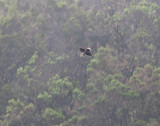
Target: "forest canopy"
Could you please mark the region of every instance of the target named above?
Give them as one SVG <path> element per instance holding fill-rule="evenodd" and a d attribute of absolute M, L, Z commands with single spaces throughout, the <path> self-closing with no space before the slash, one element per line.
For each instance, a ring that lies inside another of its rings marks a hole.
<path fill-rule="evenodd" d="M 0 0 L 0 95 L 0 125 L 3 126 L 106 126 L 160 126 L 160 31 L 160 1 L 158 0 L 60 0 Z M 90 47 L 92 50 L 93 57 L 86 56 L 80 57 L 79 47 L 85 48 Z"/>

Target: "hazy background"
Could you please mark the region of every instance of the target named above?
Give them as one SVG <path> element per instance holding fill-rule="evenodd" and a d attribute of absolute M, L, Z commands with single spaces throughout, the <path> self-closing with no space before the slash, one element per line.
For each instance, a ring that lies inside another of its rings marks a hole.
<path fill-rule="evenodd" d="M 3 126 L 160 126 L 160 0 L 64 0 L 0 0 L 0 125 Z M 80 57 L 79 47 L 90 47 L 94 56 L 92 57 L 86 56 Z"/>

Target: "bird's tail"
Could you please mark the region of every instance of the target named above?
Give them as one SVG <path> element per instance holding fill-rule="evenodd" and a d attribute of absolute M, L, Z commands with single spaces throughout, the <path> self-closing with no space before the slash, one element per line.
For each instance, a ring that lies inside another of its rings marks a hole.
<path fill-rule="evenodd" d="M 86 53 L 80 53 L 80 57 L 83 57 L 85 54 Z"/>

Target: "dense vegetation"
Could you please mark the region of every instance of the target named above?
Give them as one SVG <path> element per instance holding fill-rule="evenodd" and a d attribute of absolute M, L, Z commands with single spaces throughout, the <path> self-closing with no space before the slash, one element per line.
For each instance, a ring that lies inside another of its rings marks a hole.
<path fill-rule="evenodd" d="M 95 126 L 160 126 L 160 0 L 57 0 L 0 0 L 0 94 L 0 125 L 3 126 Z M 94 57 L 79 57 L 79 49 L 81 47 L 91 47 Z"/>

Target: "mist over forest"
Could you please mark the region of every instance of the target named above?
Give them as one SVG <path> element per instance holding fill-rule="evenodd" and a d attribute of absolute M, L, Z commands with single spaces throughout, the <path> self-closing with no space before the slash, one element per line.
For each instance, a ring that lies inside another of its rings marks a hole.
<path fill-rule="evenodd" d="M 0 0 L 0 126 L 160 126 L 160 0 Z M 91 47 L 93 56 L 81 56 L 80 47 L 84 48 Z"/>

